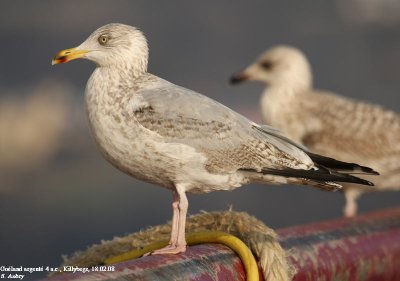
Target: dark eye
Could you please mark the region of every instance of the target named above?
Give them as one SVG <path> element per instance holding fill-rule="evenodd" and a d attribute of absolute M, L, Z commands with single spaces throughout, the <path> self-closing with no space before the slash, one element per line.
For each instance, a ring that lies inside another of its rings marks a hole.
<path fill-rule="evenodd" d="M 259 64 L 265 69 L 268 70 L 272 69 L 273 65 L 271 61 L 264 61 Z"/>
<path fill-rule="evenodd" d="M 99 35 L 98 42 L 102 45 L 106 45 L 109 40 L 109 36 L 104 34 L 100 36 Z"/>

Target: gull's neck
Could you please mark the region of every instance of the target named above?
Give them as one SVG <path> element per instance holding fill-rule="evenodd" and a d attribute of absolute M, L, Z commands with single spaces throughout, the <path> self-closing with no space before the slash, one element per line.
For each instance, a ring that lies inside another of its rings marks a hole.
<path fill-rule="evenodd" d="M 281 114 L 285 114 L 286 111 L 291 109 L 293 103 L 296 103 L 300 95 L 307 93 L 310 88 L 310 84 L 302 83 L 304 84 L 286 83 L 276 83 L 266 87 L 262 94 L 260 102 L 261 104 L 263 119 L 263 121 L 271 125 L 275 126 L 279 126 L 280 118 Z"/>
<path fill-rule="evenodd" d="M 307 92 L 312 88 L 312 79 L 310 74 L 306 77 L 302 77 L 301 79 L 290 79 L 290 78 L 280 81 L 276 81 L 265 88 L 263 95 L 267 95 L 272 98 L 281 99 L 291 99 L 296 98 L 299 94 Z"/>
<path fill-rule="evenodd" d="M 147 74 L 146 70 L 141 67 L 126 64 L 126 65 L 99 66 L 95 69 L 90 78 L 88 82 L 88 86 L 95 87 L 98 91 L 100 88 L 104 91 L 110 94 L 114 92 L 115 88 L 122 89 L 127 89 L 134 88 Z"/>
<path fill-rule="evenodd" d="M 135 63 L 128 62 L 120 63 L 122 64 L 108 66 L 106 71 L 110 73 L 113 77 L 113 79 L 115 79 L 119 80 L 119 82 L 125 81 L 128 83 L 132 83 L 134 84 L 136 80 L 138 80 L 147 73 L 147 60 L 143 60 Z"/>
<path fill-rule="evenodd" d="M 279 85 L 267 86 L 264 90 L 262 96 L 262 100 L 266 99 L 267 98 L 271 100 L 273 99 L 274 101 L 281 100 L 286 100 L 297 98 L 295 97 L 306 89 L 308 88 L 298 87 L 294 87 L 290 85 L 286 85 L 283 84 Z"/>

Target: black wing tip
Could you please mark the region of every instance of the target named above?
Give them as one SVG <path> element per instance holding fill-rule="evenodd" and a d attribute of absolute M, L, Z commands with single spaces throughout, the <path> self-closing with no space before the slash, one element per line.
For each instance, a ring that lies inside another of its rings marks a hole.
<path fill-rule="evenodd" d="M 348 171 L 347 173 L 351 174 L 352 173 L 359 173 L 371 175 L 380 175 L 379 172 L 378 172 L 373 169 L 369 167 L 363 166 L 356 163 L 351 163 L 342 161 L 329 157 L 313 153 L 312 153 L 308 151 L 306 153 L 308 154 L 313 161 L 320 165 L 339 171 Z"/>
<path fill-rule="evenodd" d="M 352 174 L 356 174 L 373 175 L 380 175 L 380 173 L 369 167 L 359 165 L 355 163 L 348 163 L 350 164 L 354 167 L 352 171 L 348 171 L 347 173 Z M 343 170 L 342 172 L 344 172 Z"/>
<path fill-rule="evenodd" d="M 371 175 L 380 175 L 380 173 L 371 168 L 363 166 L 360 166 L 362 171 Z"/>
<path fill-rule="evenodd" d="M 353 169 L 346 173 L 353 174 L 357 174 L 374 175 L 380 175 L 380 173 L 369 167 L 358 165 L 360 164 L 352 163 L 347 163 L 353 167 Z M 340 171 L 340 168 L 337 169 Z"/>
<path fill-rule="evenodd" d="M 255 169 L 247 168 L 243 168 L 239 170 L 244 171 L 275 175 L 279 176 L 300 178 L 315 181 L 321 183 L 325 183 L 329 182 L 336 183 L 342 185 L 339 183 L 345 183 L 358 184 L 366 186 L 374 186 L 374 183 L 364 179 L 346 173 L 342 173 L 328 169 L 324 167 L 320 167 L 320 169 L 316 170 L 299 170 L 290 168 L 282 169 L 277 169 L 265 168 L 260 171 Z"/>
<path fill-rule="evenodd" d="M 371 187 L 376 185 L 373 182 L 363 179 L 357 177 L 353 177 L 359 180 L 357 180 L 353 183 L 361 184 L 362 185 L 369 186 Z"/>
<path fill-rule="evenodd" d="M 376 171 L 372 168 L 365 166 L 360 165 L 355 163 L 347 163 L 354 167 L 355 172 L 356 172 L 358 168 L 359 172 L 361 172 L 365 174 L 372 175 L 380 175 L 380 173 Z"/>
<path fill-rule="evenodd" d="M 335 178 L 335 182 L 344 183 L 349 183 L 358 184 L 371 187 L 376 185 L 372 182 L 359 177 L 349 174 L 342 173 L 338 172 L 336 172 L 333 174 L 339 177 L 336 180 Z M 330 173 L 332 172 L 331 170 Z"/>

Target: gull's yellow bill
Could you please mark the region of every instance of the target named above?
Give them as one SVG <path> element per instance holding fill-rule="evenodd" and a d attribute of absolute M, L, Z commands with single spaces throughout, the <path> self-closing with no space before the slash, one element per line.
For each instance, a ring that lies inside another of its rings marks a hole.
<path fill-rule="evenodd" d="M 69 61 L 81 58 L 87 53 L 90 51 L 85 50 L 81 50 L 74 48 L 69 48 L 71 49 L 66 49 L 59 52 L 55 55 L 52 61 L 52 65 L 69 62 Z"/>

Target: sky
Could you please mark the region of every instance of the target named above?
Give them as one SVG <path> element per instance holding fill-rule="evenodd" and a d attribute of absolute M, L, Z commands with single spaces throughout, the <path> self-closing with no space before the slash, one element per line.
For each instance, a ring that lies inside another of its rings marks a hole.
<path fill-rule="evenodd" d="M 96 148 L 89 131 L 84 110 L 83 95 L 86 82 L 95 66 L 87 61 L 76 61 L 63 65 L 51 66 L 51 58 L 60 50 L 78 45 L 95 29 L 107 23 L 118 22 L 136 26 L 144 32 L 148 40 L 150 49 L 149 71 L 176 84 L 195 90 L 221 102 L 257 122 L 261 122 L 259 100 L 263 85 L 251 83 L 233 87 L 228 82 L 230 75 L 250 64 L 265 49 L 278 44 L 288 44 L 300 48 L 309 58 L 314 74 L 314 83 L 317 88 L 333 91 L 349 97 L 383 105 L 387 108 L 399 112 L 400 66 L 400 5 L 395 1 L 388 0 L 276 1 L 106 1 L 100 0 L 80 1 L 40 0 L 36 1 L 6 0 L 0 2 L 0 156 L 0 195 L 2 199 L 0 206 L 0 265 L 49 266 L 59 265 L 63 254 L 69 254 L 105 239 L 135 231 L 171 220 L 171 195 L 169 191 L 134 179 L 118 171 L 104 160 Z M 291 186 L 265 186 L 253 184 L 230 192 L 220 192 L 203 195 L 189 196 L 189 213 L 194 214 L 200 211 L 225 210 L 231 206 L 236 210 L 249 212 L 275 229 L 298 224 L 340 217 L 344 201 L 342 193 L 329 193 L 305 187 Z M 363 212 L 399 205 L 399 193 L 389 192 L 362 196 L 359 210 Z"/>

